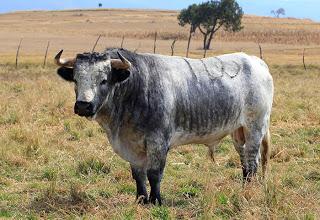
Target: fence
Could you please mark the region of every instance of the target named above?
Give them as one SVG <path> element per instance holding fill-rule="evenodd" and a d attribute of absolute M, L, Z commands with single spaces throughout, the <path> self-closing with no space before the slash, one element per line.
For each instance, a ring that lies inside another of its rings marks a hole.
<path fill-rule="evenodd" d="M 304 48 L 294 48 L 276 49 L 272 49 L 273 52 L 277 52 L 276 51 L 280 52 L 297 51 L 299 56 L 301 56 L 300 60 L 301 64 L 306 72 L 308 68 L 306 57 L 306 53 L 309 51 L 316 50 L 320 50 L 320 47 L 306 47 Z M 18 44 L 16 52 L 15 63 L 15 67 L 18 68 L 20 52 L 21 51 L 21 47 L 24 41 L 22 37 L 18 43 Z M 47 41 L 47 43 L 44 48 L 43 67 L 44 68 L 46 67 L 47 63 L 48 52 L 50 47 L 53 44 L 49 41 Z M 267 58 L 265 54 L 265 50 L 262 44 L 260 43 L 255 46 L 259 52 L 260 59 L 267 60 Z M 171 41 L 170 39 L 170 45 L 169 47 L 171 52 L 171 56 L 175 56 L 175 46 L 178 41 L 179 41 L 176 37 Z M 154 33 L 153 46 L 153 53 L 157 53 L 157 32 Z M 94 52 L 100 40 L 100 39 L 104 37 L 103 35 L 98 35 L 98 38 L 94 41 L 93 46 L 91 52 Z M 124 34 L 121 39 L 120 49 L 121 48 L 123 48 L 126 42 L 125 41 L 126 39 Z M 132 51 L 137 52 L 138 52 L 139 49 L 141 45 L 141 41 L 138 46 Z M 203 52 L 203 57 L 207 57 L 207 50 L 202 50 Z M 242 49 L 236 51 L 243 51 L 243 47 Z M 186 56 L 187 58 L 188 56 L 188 52 Z"/>

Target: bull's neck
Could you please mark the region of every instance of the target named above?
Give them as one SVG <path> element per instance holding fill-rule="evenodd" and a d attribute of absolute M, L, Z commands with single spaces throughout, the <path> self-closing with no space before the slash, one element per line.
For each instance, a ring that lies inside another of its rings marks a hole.
<path fill-rule="evenodd" d="M 118 127 L 124 122 L 126 115 L 128 111 L 128 100 L 130 100 L 129 96 L 131 97 L 136 93 L 131 89 L 135 87 L 131 85 L 135 82 L 131 79 L 122 84 L 114 85 L 109 94 L 105 100 L 103 106 L 97 114 L 96 120 L 103 128 L 108 129 L 113 133 L 117 131 Z"/>

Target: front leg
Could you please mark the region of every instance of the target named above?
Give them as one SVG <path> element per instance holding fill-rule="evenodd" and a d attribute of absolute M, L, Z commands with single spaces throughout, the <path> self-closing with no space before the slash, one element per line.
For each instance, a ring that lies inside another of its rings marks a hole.
<path fill-rule="evenodd" d="M 130 164 L 133 178 L 136 182 L 136 187 L 137 191 L 136 196 L 137 202 L 141 204 L 147 204 L 148 202 L 148 196 L 146 186 L 146 178 L 147 174 L 146 169 L 137 167 L 131 164 Z"/>
<path fill-rule="evenodd" d="M 151 190 L 149 200 L 152 204 L 156 204 L 156 201 L 158 201 L 159 205 L 162 205 L 162 201 L 160 191 L 160 185 L 162 178 L 165 165 L 168 148 L 169 147 L 163 147 L 161 145 L 156 147 L 154 146 L 148 146 L 148 165 L 147 176 L 150 184 Z"/>
<path fill-rule="evenodd" d="M 151 203 L 155 205 L 157 200 L 158 200 L 159 205 L 162 205 L 162 202 L 160 190 L 160 186 L 163 170 L 162 172 L 158 169 L 149 169 L 147 173 L 148 173 L 148 178 L 150 185 L 151 188 L 149 200 Z"/>

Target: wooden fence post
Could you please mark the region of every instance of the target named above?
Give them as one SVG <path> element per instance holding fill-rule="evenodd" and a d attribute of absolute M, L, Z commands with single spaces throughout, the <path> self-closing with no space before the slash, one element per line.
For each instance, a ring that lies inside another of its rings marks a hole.
<path fill-rule="evenodd" d="M 101 34 L 100 34 L 97 39 L 92 49 L 92 54 L 94 52 L 98 42 L 100 40 L 101 36 Z"/>
<path fill-rule="evenodd" d="M 125 36 L 123 34 L 121 44 L 120 48 L 123 48 L 123 45 Z"/>
<path fill-rule="evenodd" d="M 155 55 L 156 52 L 156 46 L 157 36 L 157 32 L 155 32 L 154 41 L 154 48 L 153 51 Z"/>
<path fill-rule="evenodd" d="M 43 68 L 45 68 L 46 64 L 47 57 L 48 51 L 50 45 L 50 41 L 48 41 L 47 44 L 45 55 L 44 57 Z"/>
<path fill-rule="evenodd" d="M 258 44 L 260 53 L 260 59 L 264 60 L 263 59 L 263 57 L 262 48 L 260 44 Z"/>
<path fill-rule="evenodd" d="M 21 38 L 17 49 L 16 55 L 15 66 L 17 70 L 18 64 L 18 58 L 21 45 L 23 38 Z"/>
<path fill-rule="evenodd" d="M 303 50 L 303 65 L 306 72 L 307 70 L 305 62 L 305 47 Z"/>
<path fill-rule="evenodd" d="M 175 38 L 172 43 L 171 46 L 171 56 L 175 55 L 174 54 L 174 50 L 175 44 L 177 40 L 177 38 Z"/>

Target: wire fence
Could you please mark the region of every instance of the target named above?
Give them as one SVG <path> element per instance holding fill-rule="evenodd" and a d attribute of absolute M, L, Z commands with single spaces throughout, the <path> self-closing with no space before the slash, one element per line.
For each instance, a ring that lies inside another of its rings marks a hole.
<path fill-rule="evenodd" d="M 272 48 L 266 47 L 261 43 L 257 43 L 256 46 L 257 53 L 254 53 L 262 59 L 268 62 L 268 55 L 272 55 L 277 54 L 279 57 L 282 54 L 295 54 L 298 56 L 294 58 L 301 57 L 297 60 L 301 60 L 299 62 L 307 72 L 308 67 L 306 55 L 311 54 L 316 56 L 320 55 L 320 46 L 313 46 L 315 47 L 308 46 L 304 47 L 298 46 L 293 46 L 289 49 L 287 45 L 285 48 Z M 172 40 L 165 40 L 169 43 L 168 48 L 172 57 L 176 54 L 183 55 L 181 51 L 185 50 L 186 52 L 185 56 L 188 57 L 189 55 L 187 45 L 186 43 L 185 48 L 180 48 L 179 53 L 176 53 L 176 44 L 179 40 L 176 38 Z M 19 64 L 19 58 L 21 55 L 20 51 L 22 46 L 25 41 L 22 37 L 18 44 L 16 52 L 15 61 L 15 67 L 18 68 Z M 50 48 L 53 44 L 49 39 L 44 48 L 43 64 L 43 68 L 45 68 L 47 64 L 48 52 Z M 198 49 L 195 54 L 197 58 L 204 58 L 213 54 L 207 54 L 207 50 Z M 92 42 L 92 47 L 91 52 L 95 51 L 97 46 L 101 40 L 105 36 L 99 34 L 96 40 Z M 150 52 L 157 53 L 158 46 L 157 45 L 158 41 L 157 40 L 157 32 L 155 32 L 153 42 L 153 51 L 150 47 Z M 134 40 L 140 43 L 131 51 L 139 52 L 142 40 L 131 39 L 129 37 L 128 40 Z M 123 35 L 119 44 L 119 48 L 123 48 L 126 43 L 127 38 Z M 234 48 L 232 51 L 247 52 L 246 48 L 242 48 L 238 49 Z M 253 48 L 250 48 L 252 52 Z M 202 50 L 202 55 L 200 54 Z"/>

